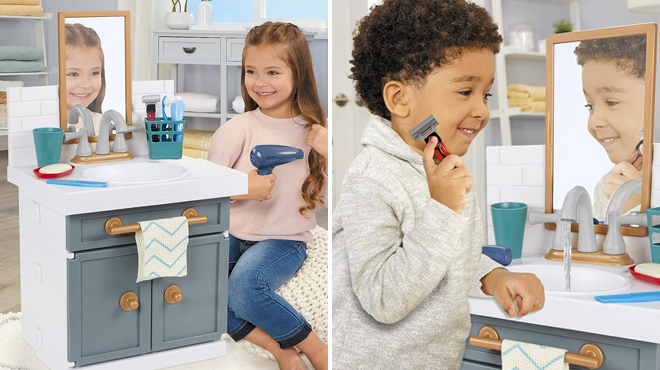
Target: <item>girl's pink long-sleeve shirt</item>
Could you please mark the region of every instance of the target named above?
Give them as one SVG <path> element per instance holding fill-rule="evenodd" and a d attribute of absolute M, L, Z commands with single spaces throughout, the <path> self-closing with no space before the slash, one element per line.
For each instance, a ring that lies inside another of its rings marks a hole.
<path fill-rule="evenodd" d="M 304 126 L 308 123 L 301 116 L 284 119 L 273 118 L 266 115 L 259 108 L 237 116 L 218 128 L 211 140 L 208 161 L 247 173 L 255 169 L 249 158 L 253 146 L 268 144 L 289 146 L 302 149 L 305 155 L 302 159 L 278 166 L 273 171 L 276 176 L 275 184 L 272 190 L 272 198 L 266 201 L 246 200 L 233 200 L 230 207 L 230 233 L 237 238 L 255 241 L 270 239 L 282 239 L 312 242 L 310 230 L 316 227 L 315 211 L 305 211 L 306 218 L 299 213 L 299 208 L 305 206 L 301 193 L 302 184 L 309 174 L 308 156 L 312 148 L 305 143 L 309 130 Z M 324 185 L 320 197 L 327 206 L 328 178 L 324 172 Z"/>

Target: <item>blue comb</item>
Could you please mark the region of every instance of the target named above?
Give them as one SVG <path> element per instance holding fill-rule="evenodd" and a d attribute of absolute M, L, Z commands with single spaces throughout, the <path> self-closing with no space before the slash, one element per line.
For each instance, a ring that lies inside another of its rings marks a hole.
<path fill-rule="evenodd" d="M 595 300 L 604 303 L 610 303 L 633 302 L 639 302 L 660 301 L 660 291 L 655 291 L 653 292 L 645 292 L 624 294 L 614 295 L 603 295 L 594 297 Z"/>
<path fill-rule="evenodd" d="M 91 187 L 108 187 L 108 182 L 95 181 L 73 180 L 50 179 L 48 179 L 47 182 L 49 184 L 66 185 L 70 186 Z"/>

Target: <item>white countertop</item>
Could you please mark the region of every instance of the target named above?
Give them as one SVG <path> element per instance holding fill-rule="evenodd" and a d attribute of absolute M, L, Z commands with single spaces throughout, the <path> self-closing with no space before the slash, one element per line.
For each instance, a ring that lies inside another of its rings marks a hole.
<path fill-rule="evenodd" d="M 629 339 L 660 344 L 660 332 L 659 328 L 660 316 L 660 301 L 637 303 L 612 303 L 604 304 L 594 300 L 594 295 L 561 296 L 553 293 L 546 293 L 545 305 L 543 309 L 529 314 L 522 318 L 510 318 L 502 309 L 497 300 L 485 298 L 469 298 L 468 303 L 471 314 L 526 323 Z M 604 294 L 622 294 L 634 292 L 660 291 L 660 286 L 637 279 L 630 274 L 627 266 L 612 267 L 575 263 L 571 265 L 589 268 L 593 268 L 613 272 L 630 280 L 631 286 L 625 289 Z M 563 266 L 563 262 L 555 262 L 546 260 L 541 256 L 523 256 L 523 258 L 514 260 L 511 265 L 522 264 L 557 264 Z"/>
<path fill-rule="evenodd" d="M 176 164 L 190 169 L 189 175 L 183 178 L 130 185 L 119 185 L 111 183 L 105 188 L 68 186 L 47 184 L 45 179 L 39 178 L 33 173 L 34 167 L 7 167 L 7 178 L 9 182 L 19 187 L 20 191 L 36 202 L 44 205 L 63 215 L 69 215 L 174 203 L 189 201 L 218 198 L 247 193 L 247 174 L 226 167 L 220 166 L 203 159 L 195 159 L 183 156 L 180 160 L 151 160 L 147 157 L 137 157 L 132 160 L 83 165 L 73 164 L 76 168 L 72 173 L 60 178 L 66 180 L 89 180 L 80 176 L 85 169 L 104 165 L 126 163 L 157 163 L 161 162 Z"/>

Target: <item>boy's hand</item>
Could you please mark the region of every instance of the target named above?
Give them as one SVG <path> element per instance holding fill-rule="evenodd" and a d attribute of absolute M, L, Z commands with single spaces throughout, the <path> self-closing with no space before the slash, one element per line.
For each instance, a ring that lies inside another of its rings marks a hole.
<path fill-rule="evenodd" d="M 543 308 L 545 299 L 544 288 L 541 282 L 534 274 L 526 273 L 513 273 L 503 268 L 497 268 L 492 271 L 482 279 L 482 289 L 484 293 L 495 296 L 498 301 L 504 310 L 510 317 L 514 317 L 516 313 L 516 305 L 513 300 L 517 301 L 518 311 L 518 317 L 522 317 L 530 312 L 537 311 Z"/>
<path fill-rule="evenodd" d="M 272 198 L 271 192 L 276 180 L 276 175 L 273 173 L 263 176 L 258 175 L 258 170 L 255 169 L 248 173 L 248 194 L 233 196 L 230 199 L 259 200 L 268 200 Z"/>
<path fill-rule="evenodd" d="M 449 155 L 440 163 L 436 165 L 434 158 L 434 149 L 437 143 L 437 138 L 431 137 L 424 150 L 423 157 L 424 168 L 426 173 L 431 197 L 459 214 L 462 212 L 466 204 L 466 195 L 473 189 L 473 183 L 470 171 L 464 166 L 464 162 L 459 156 L 453 155 Z"/>
<path fill-rule="evenodd" d="M 328 132 L 326 128 L 319 124 L 313 124 L 308 134 L 306 139 L 306 143 L 320 154 L 323 158 L 328 159 Z"/>
<path fill-rule="evenodd" d="M 628 181 L 638 178 L 642 178 L 642 171 L 637 170 L 633 165 L 628 162 L 621 162 L 614 167 L 611 174 L 606 180 L 604 188 L 603 193 L 606 199 L 610 199 L 613 194 L 618 188 L 619 186 Z"/>

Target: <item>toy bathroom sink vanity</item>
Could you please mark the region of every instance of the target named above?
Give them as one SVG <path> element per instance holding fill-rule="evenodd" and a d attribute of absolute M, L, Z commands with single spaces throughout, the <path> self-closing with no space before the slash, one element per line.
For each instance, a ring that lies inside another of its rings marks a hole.
<path fill-rule="evenodd" d="M 32 173 L 35 167 L 34 144 L 30 144 L 31 129 L 35 127 L 60 127 L 57 113 L 50 116 L 41 108 L 46 100 L 57 98 L 57 86 L 10 90 L 14 121 L 10 124 L 8 181 L 19 187 L 22 326 L 22 337 L 36 352 L 37 358 L 51 369 L 157 369 L 224 356 L 225 344 L 221 337 L 226 330 L 229 207 L 230 196 L 247 192 L 247 175 L 206 161 L 184 157 L 179 160 L 150 160 L 147 155 L 145 133 L 136 133 L 127 141 L 134 160 L 94 164 L 75 164 L 75 171 L 63 179 L 108 181 L 108 187 L 102 188 L 50 185 Z M 187 276 L 159 278 L 136 283 L 138 260 L 134 226 L 137 222 L 183 215 L 189 218 L 189 240 L 187 252 Z M 150 81 L 133 84 L 135 101 L 143 94 L 173 93 L 173 81 Z M 73 156 L 76 145 L 64 145 L 61 162 Z"/>

